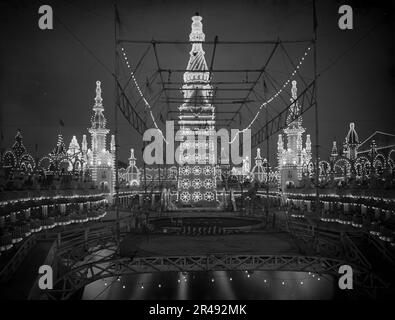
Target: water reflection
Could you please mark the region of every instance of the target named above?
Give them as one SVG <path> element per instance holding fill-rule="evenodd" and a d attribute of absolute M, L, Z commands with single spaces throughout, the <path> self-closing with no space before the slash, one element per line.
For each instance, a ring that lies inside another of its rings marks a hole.
<path fill-rule="evenodd" d="M 334 299 L 336 294 L 333 278 L 326 276 L 304 272 L 266 271 L 242 272 L 214 271 L 216 272 L 164 273 L 156 273 L 132 275 L 125 275 L 119 278 L 108 278 L 97 281 L 87 286 L 84 291 L 83 298 L 89 300 L 95 299 L 102 300 L 108 299 L 133 300 L 158 299 L 183 300 L 216 300 L 223 299 L 227 300 L 240 299 L 281 299 Z"/>

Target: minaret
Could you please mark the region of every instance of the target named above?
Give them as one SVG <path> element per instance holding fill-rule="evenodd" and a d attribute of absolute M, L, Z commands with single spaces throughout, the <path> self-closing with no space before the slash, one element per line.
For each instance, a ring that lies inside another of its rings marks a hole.
<path fill-rule="evenodd" d="M 215 135 L 215 108 L 211 103 L 213 91 L 210 82 L 210 75 L 205 58 L 202 43 L 205 39 L 203 31 L 202 17 L 197 14 L 192 17 L 191 33 L 189 39 L 192 44 L 186 71 L 183 76 L 184 82 L 182 88 L 183 100 L 183 104 L 179 106 L 179 118 L 180 132 L 187 137 L 186 141 L 180 143 L 179 150 L 180 152 L 178 161 L 181 165 L 179 169 L 179 199 L 185 204 L 190 202 L 199 205 L 209 202 L 213 203 L 216 199 L 216 179 L 215 168 L 216 156 L 214 143 L 217 143 L 213 138 Z M 187 168 L 189 164 L 193 167 Z M 197 141 L 199 137 L 202 141 Z"/>

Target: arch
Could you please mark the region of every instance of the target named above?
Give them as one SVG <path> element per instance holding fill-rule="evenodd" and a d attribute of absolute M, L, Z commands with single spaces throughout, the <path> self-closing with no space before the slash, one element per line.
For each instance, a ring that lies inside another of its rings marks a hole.
<path fill-rule="evenodd" d="M 334 170 L 335 176 L 339 178 L 343 178 L 350 175 L 351 173 L 351 163 L 349 159 L 345 158 L 341 158 L 337 160 L 336 160 L 334 164 Z"/>
<path fill-rule="evenodd" d="M 25 154 L 21 156 L 19 165 L 22 166 L 23 163 L 26 169 L 24 170 L 31 171 L 36 167 L 35 162 L 33 158 L 30 154 Z"/>
<path fill-rule="evenodd" d="M 61 158 L 58 164 L 58 170 L 62 171 L 64 168 L 64 171 L 71 171 L 73 167 L 73 164 L 68 157 Z"/>
<path fill-rule="evenodd" d="M 109 185 L 108 181 L 101 181 L 99 184 L 99 189 L 102 191 L 109 191 Z"/>
<path fill-rule="evenodd" d="M 375 170 L 375 171 L 378 175 L 382 175 L 384 172 L 385 167 L 386 169 L 386 161 L 385 156 L 381 153 L 380 153 L 376 155 L 373 161 L 373 166 Z"/>
<path fill-rule="evenodd" d="M 40 159 L 37 165 L 37 167 L 44 170 L 44 171 L 48 171 L 50 166 L 51 162 L 50 158 L 46 156 L 44 156 L 44 157 Z"/>
<path fill-rule="evenodd" d="M 371 163 L 369 159 L 365 156 L 360 156 L 355 160 L 354 167 L 357 177 L 360 177 L 368 175 L 370 173 Z"/>
<path fill-rule="evenodd" d="M 320 175 L 325 176 L 329 174 L 330 172 L 331 167 L 329 162 L 324 160 L 323 160 L 319 161 L 319 163 Z"/>
<path fill-rule="evenodd" d="M 3 163 L 4 167 L 10 167 L 15 168 L 17 164 L 16 163 L 16 158 L 15 154 L 11 151 L 6 151 L 3 156 Z"/>

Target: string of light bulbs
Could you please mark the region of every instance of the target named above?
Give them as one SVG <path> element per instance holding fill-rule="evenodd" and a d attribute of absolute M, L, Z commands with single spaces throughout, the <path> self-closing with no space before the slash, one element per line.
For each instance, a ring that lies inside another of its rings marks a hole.
<path fill-rule="evenodd" d="M 135 77 L 134 73 L 131 68 L 125 49 L 121 46 L 121 50 L 126 64 L 136 88 L 141 98 L 146 106 L 149 110 L 150 115 L 155 127 L 159 132 L 164 140 L 166 144 L 169 144 L 164 135 L 162 131 L 158 126 L 156 122 L 155 118 L 152 112 L 152 107 L 144 96 L 144 95 Z"/>
<path fill-rule="evenodd" d="M 241 130 L 238 130 L 234 137 L 233 138 L 228 144 L 232 144 L 236 139 L 240 133 L 244 133 L 246 131 L 251 128 L 251 127 L 258 117 L 263 107 L 265 107 L 269 104 L 280 95 L 290 82 L 302 65 L 311 48 L 310 45 L 306 50 L 288 79 L 283 84 L 281 88 L 270 98 L 262 103 L 257 111 L 257 112 L 247 127 Z"/>
<path fill-rule="evenodd" d="M 262 278 L 265 284 L 276 282 L 276 283 L 280 282 L 283 286 L 290 283 L 298 283 L 302 285 L 308 280 L 313 278 L 318 281 L 320 281 L 322 276 L 317 273 L 308 272 L 305 277 L 294 279 L 296 278 L 273 277 L 260 275 L 256 275 L 257 277 Z M 135 284 L 143 290 L 149 284 L 157 286 L 159 288 L 165 287 L 161 282 L 155 281 L 148 281 L 143 282 L 136 282 Z M 121 282 L 121 276 L 119 276 L 114 278 L 109 284 L 107 279 L 102 279 L 103 283 L 106 288 L 98 295 L 100 295 L 107 289 L 112 286 L 117 282 Z M 220 279 L 227 279 L 232 282 L 235 279 L 231 276 L 225 276 L 217 275 L 214 277 L 210 277 L 208 282 L 214 283 Z M 177 283 L 180 284 L 183 282 L 188 282 L 188 278 L 183 274 L 180 279 L 177 279 Z M 245 273 L 247 278 L 251 278 L 251 273 L 246 270 Z M 121 283 L 122 289 L 126 289 L 126 285 Z M 323 277 L 324 280 L 328 280 L 327 278 Z M 195 276 L 192 277 L 195 279 Z"/>
<path fill-rule="evenodd" d="M 280 95 L 291 81 L 295 75 L 301 67 L 308 53 L 311 49 L 310 45 L 306 50 L 297 64 L 295 68 L 287 80 L 283 84 L 279 90 L 271 97 L 267 100 L 262 103 L 261 104 L 255 115 L 247 127 L 241 130 L 238 130 L 234 137 L 228 144 L 232 144 L 236 139 L 240 133 L 243 133 L 249 129 L 250 129 L 253 124 L 257 119 L 263 107 L 265 107 L 269 104 Z M 152 107 L 144 96 L 144 95 L 135 77 L 134 73 L 131 69 L 131 65 L 130 64 L 124 48 L 121 46 L 122 53 L 126 64 L 130 72 L 133 81 L 138 92 L 146 106 L 149 110 L 150 115 L 155 127 L 160 133 L 167 145 L 168 143 L 162 131 L 158 126 L 156 122 L 155 118 L 152 112 Z"/>

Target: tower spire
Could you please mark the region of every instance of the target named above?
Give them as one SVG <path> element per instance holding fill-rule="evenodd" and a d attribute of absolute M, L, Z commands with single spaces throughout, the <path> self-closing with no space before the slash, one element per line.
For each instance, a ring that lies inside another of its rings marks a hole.
<path fill-rule="evenodd" d="M 190 82 L 197 81 L 201 82 L 202 81 L 209 82 L 209 76 L 207 64 L 205 58 L 205 53 L 203 49 L 202 44 L 205 40 L 205 35 L 203 32 L 202 16 L 196 15 L 192 17 L 191 32 L 188 39 L 192 42 L 192 47 L 190 53 L 190 58 L 187 67 L 188 71 L 184 73 L 184 82 L 188 83 Z M 196 72 L 197 71 L 202 71 L 202 73 Z M 189 71 L 196 71 L 194 72 L 187 72 Z"/>
<path fill-rule="evenodd" d="M 94 101 L 95 99 L 95 104 L 93 108 L 94 111 L 100 110 L 104 111 L 104 108 L 102 102 L 103 101 L 102 96 L 101 83 L 100 81 L 96 81 L 96 95 Z"/>

